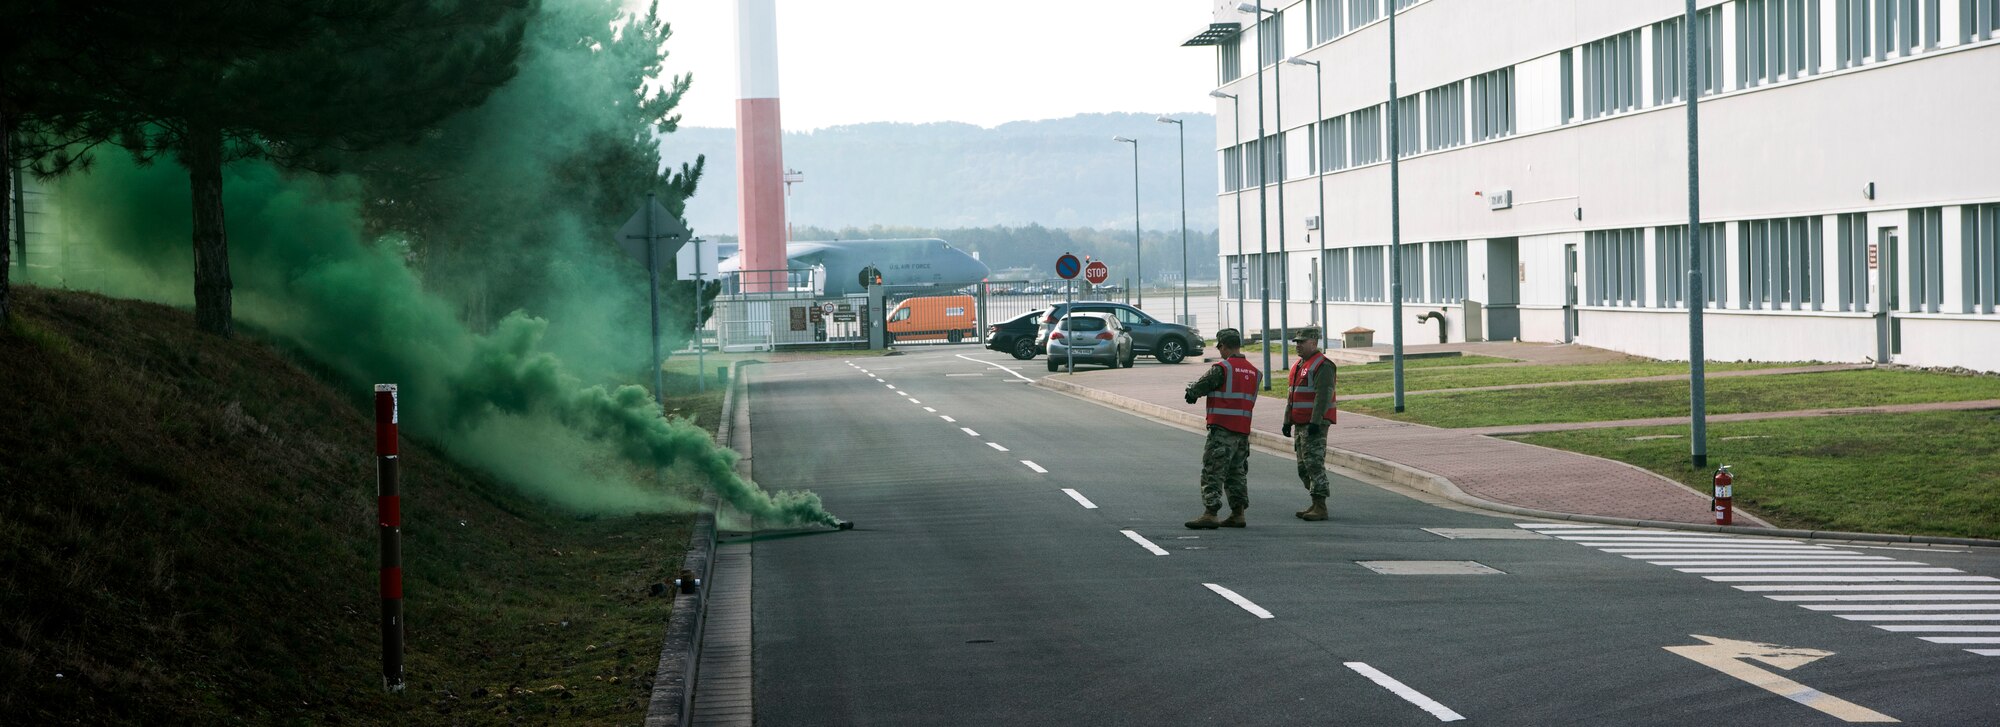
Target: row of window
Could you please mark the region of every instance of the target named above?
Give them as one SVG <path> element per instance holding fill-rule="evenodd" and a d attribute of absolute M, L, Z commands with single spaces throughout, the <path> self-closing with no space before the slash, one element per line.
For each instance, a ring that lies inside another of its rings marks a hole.
<path fill-rule="evenodd" d="M 1816 216 L 1734 222 L 1737 245 L 1731 258 L 1725 223 L 1703 224 L 1700 244 L 1706 306 L 1716 309 L 1868 312 L 1881 299 L 1889 309 L 1905 312 L 1992 314 L 2000 310 L 2000 203 L 1961 207 L 1961 297 L 1954 309 L 1945 302 L 1943 208 L 1911 209 L 1900 236 L 1887 230 L 1874 238 L 1865 214 L 1840 214 L 1832 220 L 1833 279 L 1827 280 L 1828 218 Z M 1686 273 L 1690 265 L 1686 225 L 1653 227 L 1654 251 L 1648 261 L 1645 228 L 1587 231 L 1579 303 L 1591 306 L 1685 308 L 1690 298 Z M 1404 302 L 1454 304 L 1466 300 L 1470 276 L 1468 245 L 1464 240 L 1402 245 L 1402 277 Z M 1387 302 L 1387 245 L 1328 249 L 1322 263 L 1324 300 L 1337 302 Z M 1263 297 L 1265 264 L 1274 297 L 1285 298 L 1286 254 L 1227 256 L 1224 297 L 1243 300 Z M 1649 261 L 1653 291 L 1648 297 Z"/>
<path fill-rule="evenodd" d="M 2000 304 L 2000 204 L 1962 207 L 1961 253 L 1962 295 L 1956 310 L 1947 307 L 1944 288 L 1943 208 L 1911 209 L 1901 233 L 1872 237 L 1866 214 L 1847 214 L 1834 217 L 1832 282 L 1828 281 L 1826 218 L 1817 216 L 1736 222 L 1735 262 L 1730 262 L 1724 226 L 1718 222 L 1702 226 L 1703 270 L 1708 308 L 1732 308 L 1727 273 L 1734 266 L 1735 309 L 1867 312 L 1881 299 L 1892 310 L 1923 313 L 1993 313 Z M 1589 306 L 1646 307 L 1643 229 L 1586 232 L 1582 303 Z M 1687 226 L 1655 227 L 1651 307 L 1685 308 L 1689 299 Z"/>
<path fill-rule="evenodd" d="M 1465 301 L 1469 288 L 1469 267 L 1468 244 L 1464 241 L 1407 244 L 1402 246 L 1402 284 L 1404 301 L 1411 303 L 1455 304 Z M 1327 250 L 1320 269 L 1325 272 L 1321 283 L 1324 300 L 1335 302 L 1384 302 L 1388 300 L 1387 245 L 1375 245 Z M 1264 289 L 1261 264 L 1269 266 L 1271 292 L 1275 299 L 1287 297 L 1281 281 L 1285 280 L 1285 255 L 1278 253 L 1225 256 L 1225 269 L 1230 272 L 1224 283 L 1225 298 L 1244 300 L 1262 298 Z"/>
<path fill-rule="evenodd" d="M 1822 28 L 1832 23 L 1835 68 L 1846 68 L 1935 49 L 1942 33 L 1942 2 L 1959 2 L 1960 42 L 1987 40 L 2000 33 L 2000 0 L 1734 0 L 1735 85 L 1739 90 L 1817 75 L 1822 66 Z M 1593 119 L 1684 100 L 1688 65 L 1684 16 L 1650 25 L 1650 59 L 1640 29 L 1623 32 L 1559 53 L 1559 123 Z M 1394 147 L 1404 156 L 1517 134 L 1518 97 L 1514 66 L 1396 99 L 1399 126 Z M 1315 172 L 1337 170 L 1387 159 L 1374 153 L 1362 154 L 1361 143 L 1378 141 L 1380 106 L 1343 115 L 1341 124 L 1320 123 L 1308 129 Z M 1722 92 L 1723 5 L 1698 12 L 1694 54 L 1695 81 L 1704 96 Z M 1358 26 L 1352 18 L 1379 19 L 1385 0 L 1316 0 L 1308 5 L 1315 42 L 1324 42 Z M 1262 22 L 1271 36 L 1263 57 L 1267 64 L 1283 60 L 1282 12 Z M 1242 76 L 1240 37 L 1221 46 L 1223 82 Z M 1376 121 L 1365 128 L 1356 121 Z"/>

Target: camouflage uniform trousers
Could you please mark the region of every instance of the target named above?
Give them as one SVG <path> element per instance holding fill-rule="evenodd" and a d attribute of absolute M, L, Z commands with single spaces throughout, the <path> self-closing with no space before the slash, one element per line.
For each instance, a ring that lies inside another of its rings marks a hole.
<path fill-rule="evenodd" d="M 1299 425 L 1294 429 L 1293 444 L 1299 478 L 1312 497 L 1328 497 L 1329 482 L 1325 466 L 1326 447 L 1328 430 L 1324 424 L 1316 436 L 1304 425 Z"/>
<path fill-rule="evenodd" d="M 1204 508 L 1210 511 L 1218 511 L 1223 503 L 1225 492 L 1231 510 L 1246 510 L 1248 505 L 1247 483 L 1248 457 L 1250 450 L 1248 435 L 1233 432 L 1218 426 L 1209 426 L 1207 432 L 1200 484 Z"/>

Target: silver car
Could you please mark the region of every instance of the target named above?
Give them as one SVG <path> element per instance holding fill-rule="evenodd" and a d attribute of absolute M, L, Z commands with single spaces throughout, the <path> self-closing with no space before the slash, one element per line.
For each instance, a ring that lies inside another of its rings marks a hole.
<path fill-rule="evenodd" d="M 1131 368 L 1137 355 L 1130 331 L 1111 313 L 1080 312 L 1063 318 L 1056 323 L 1048 340 L 1048 371 L 1055 372 L 1067 365 L 1073 355 L 1076 362 L 1102 365 L 1114 368 Z"/>

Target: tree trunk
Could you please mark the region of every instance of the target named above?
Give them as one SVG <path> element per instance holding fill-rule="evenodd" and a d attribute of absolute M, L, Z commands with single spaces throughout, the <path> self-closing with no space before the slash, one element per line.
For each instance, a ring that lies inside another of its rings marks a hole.
<path fill-rule="evenodd" d="M 24 230 L 16 231 L 12 223 L 15 218 L 10 209 L 14 195 L 13 185 L 16 178 L 11 144 L 13 140 L 13 119 L 0 107 L 0 332 L 6 331 L 11 321 L 10 294 L 11 257 L 16 233 L 26 235 Z"/>
<path fill-rule="evenodd" d="M 232 334 L 232 287 L 222 199 L 222 135 L 215 127 L 192 126 L 186 138 L 187 149 L 182 161 L 189 171 L 192 193 L 195 297 L 197 325 L 200 330 L 227 337 Z"/>

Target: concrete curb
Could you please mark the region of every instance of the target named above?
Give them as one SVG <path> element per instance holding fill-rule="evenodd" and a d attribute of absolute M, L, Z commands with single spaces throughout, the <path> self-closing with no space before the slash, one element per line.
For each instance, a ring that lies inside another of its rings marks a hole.
<path fill-rule="evenodd" d="M 1494 502 L 1466 493 L 1447 478 L 1407 465 L 1330 446 L 1326 449 L 1328 462 L 1397 485 L 1433 494 L 1466 506 L 1499 513 L 1545 519 L 1635 527 L 1817 539 L 1987 547 L 2000 547 L 2000 541 L 1979 539 L 1739 526 L 1724 526 L 1555 512 Z M 1044 377 L 1033 385 L 1153 418 L 1201 429 L 1206 421 L 1198 415 L 1069 382 Z M 1254 429 L 1250 437 L 1253 444 L 1285 451 L 1292 449 L 1290 439 Z"/>
<path fill-rule="evenodd" d="M 708 586 L 711 582 L 716 533 L 717 496 L 711 490 L 703 496 L 701 512 L 697 514 L 681 569 L 694 573 L 703 585 L 693 595 L 676 591 L 653 684 L 652 694 L 644 723 L 645 727 L 684 727 L 689 724 L 702 644 L 702 629 L 706 614 Z M 731 363 L 730 387 L 725 393 L 716 437 L 718 444 L 727 447 L 733 435 L 734 412 L 743 383 L 741 370 L 749 361 Z"/>

